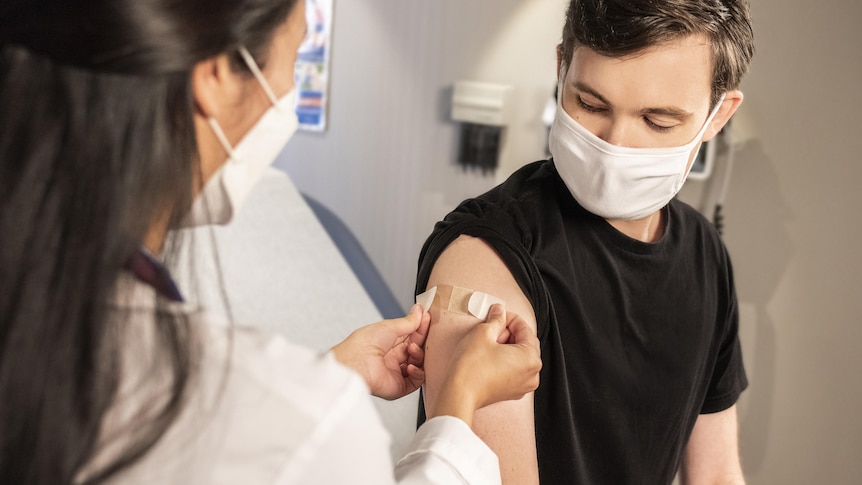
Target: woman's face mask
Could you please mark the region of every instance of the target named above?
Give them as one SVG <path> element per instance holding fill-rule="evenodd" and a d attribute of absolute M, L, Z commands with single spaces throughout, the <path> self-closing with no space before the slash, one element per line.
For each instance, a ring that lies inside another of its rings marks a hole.
<path fill-rule="evenodd" d="M 215 118 L 210 117 L 207 121 L 219 141 L 229 156 L 227 162 L 216 171 L 205 184 L 201 192 L 193 203 L 192 208 L 184 223 L 186 227 L 213 224 L 227 224 L 234 218 L 254 186 L 259 180 L 266 168 L 272 164 L 279 153 L 298 128 L 298 121 L 294 109 L 296 91 L 295 87 L 280 99 L 277 98 L 252 57 L 244 47 L 240 47 L 239 51 L 245 62 L 268 97 L 272 105 L 238 143 L 236 147 L 232 147 Z"/>

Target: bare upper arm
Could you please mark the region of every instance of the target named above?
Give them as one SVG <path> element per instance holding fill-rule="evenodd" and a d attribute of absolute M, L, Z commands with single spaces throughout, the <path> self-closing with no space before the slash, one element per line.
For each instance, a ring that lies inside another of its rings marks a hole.
<path fill-rule="evenodd" d="M 536 321 L 533 308 L 497 252 L 483 240 L 467 236 L 461 236 L 448 246 L 435 263 L 427 287 L 442 285 L 452 285 L 484 292 L 506 301 L 506 310 L 520 314 L 536 331 Z M 476 412 L 473 423 L 474 430 L 498 455 L 504 484 L 523 485 L 538 484 L 538 478 L 533 410 L 533 394 L 529 393 L 522 400 L 502 402 L 482 409 Z M 426 343 L 425 369 L 426 373 L 425 393 L 426 405 L 430 409 L 437 396 L 453 349 L 466 332 L 480 321 L 476 317 L 432 308 L 432 323 Z"/>
<path fill-rule="evenodd" d="M 744 480 L 739 459 L 738 444 L 738 430 L 736 405 L 717 413 L 699 415 L 686 448 L 680 468 L 680 480 L 683 485 L 718 484 L 731 484 L 735 485 L 744 484 Z"/>

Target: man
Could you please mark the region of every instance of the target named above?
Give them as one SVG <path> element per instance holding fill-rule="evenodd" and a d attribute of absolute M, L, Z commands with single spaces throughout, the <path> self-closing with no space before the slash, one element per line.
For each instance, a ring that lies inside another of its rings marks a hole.
<path fill-rule="evenodd" d="M 754 52 L 747 0 L 571 0 L 558 54 L 559 103 L 549 142 L 553 159 L 526 165 L 498 187 L 475 199 L 467 200 L 435 227 L 420 255 L 417 293 L 442 284 L 477 290 L 505 300 L 507 310 L 522 314 L 534 325 L 542 344 L 542 381 L 534 396 L 477 411 L 474 426 L 499 456 L 505 484 L 670 484 L 678 471 L 683 484 L 743 483 L 737 448 L 736 400 L 747 385 L 737 333 L 738 317 L 732 271 L 727 252 L 711 224 L 691 208 L 675 199 L 702 142 L 711 140 L 729 120 L 744 98 L 738 87 Z M 477 318 L 438 306 L 432 311 L 433 321 L 426 350 L 426 402 L 433 406 L 449 354 Z"/>

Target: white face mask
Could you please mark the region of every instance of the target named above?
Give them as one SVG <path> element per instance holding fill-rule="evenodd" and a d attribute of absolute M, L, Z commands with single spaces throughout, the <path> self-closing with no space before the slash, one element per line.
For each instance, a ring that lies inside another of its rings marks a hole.
<path fill-rule="evenodd" d="M 688 175 L 688 164 L 692 153 L 700 143 L 710 123 L 718 111 L 724 96 L 719 101 L 699 132 L 689 143 L 683 146 L 667 148 L 630 148 L 613 145 L 595 135 L 575 121 L 562 107 L 563 76 L 560 82 L 555 120 L 550 132 L 549 145 L 556 169 L 578 203 L 590 212 L 607 219 L 631 220 L 642 219 L 663 208 L 679 191 Z"/>
<path fill-rule="evenodd" d="M 245 48 L 241 47 L 239 52 L 273 104 L 233 149 L 216 120 L 211 117 L 207 120 L 217 138 L 229 155 L 227 162 L 212 175 L 194 202 L 185 222 L 186 227 L 212 224 L 226 224 L 231 221 L 266 168 L 271 165 L 284 146 L 298 128 L 298 121 L 294 110 L 295 88 L 278 100 L 253 59 Z"/>

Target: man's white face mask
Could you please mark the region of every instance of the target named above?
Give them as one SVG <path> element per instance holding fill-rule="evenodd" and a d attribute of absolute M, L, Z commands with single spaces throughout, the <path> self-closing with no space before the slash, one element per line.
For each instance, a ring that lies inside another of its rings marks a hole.
<path fill-rule="evenodd" d="M 252 57 L 244 47 L 240 47 L 239 51 L 247 65 L 273 104 L 239 142 L 235 148 L 231 146 L 216 120 L 211 117 L 207 120 L 217 138 L 229 156 L 228 161 L 213 174 L 193 203 L 192 208 L 184 222 L 184 226 L 197 226 L 211 224 L 227 224 L 233 219 L 254 186 L 259 180 L 266 168 L 272 164 L 279 153 L 298 128 L 298 121 L 294 109 L 296 87 L 279 100 L 277 98 Z"/>
<path fill-rule="evenodd" d="M 578 123 L 563 109 L 562 100 L 565 72 L 564 68 L 559 84 L 556 117 L 549 136 L 549 147 L 558 173 L 578 203 L 587 210 L 606 219 L 619 220 L 631 220 L 642 219 L 663 208 L 679 192 L 688 175 L 690 155 L 700 143 L 710 123 L 716 115 L 725 95 L 723 95 L 697 135 L 686 145 L 667 148 L 632 148 L 616 146 L 603 140 Z"/>

